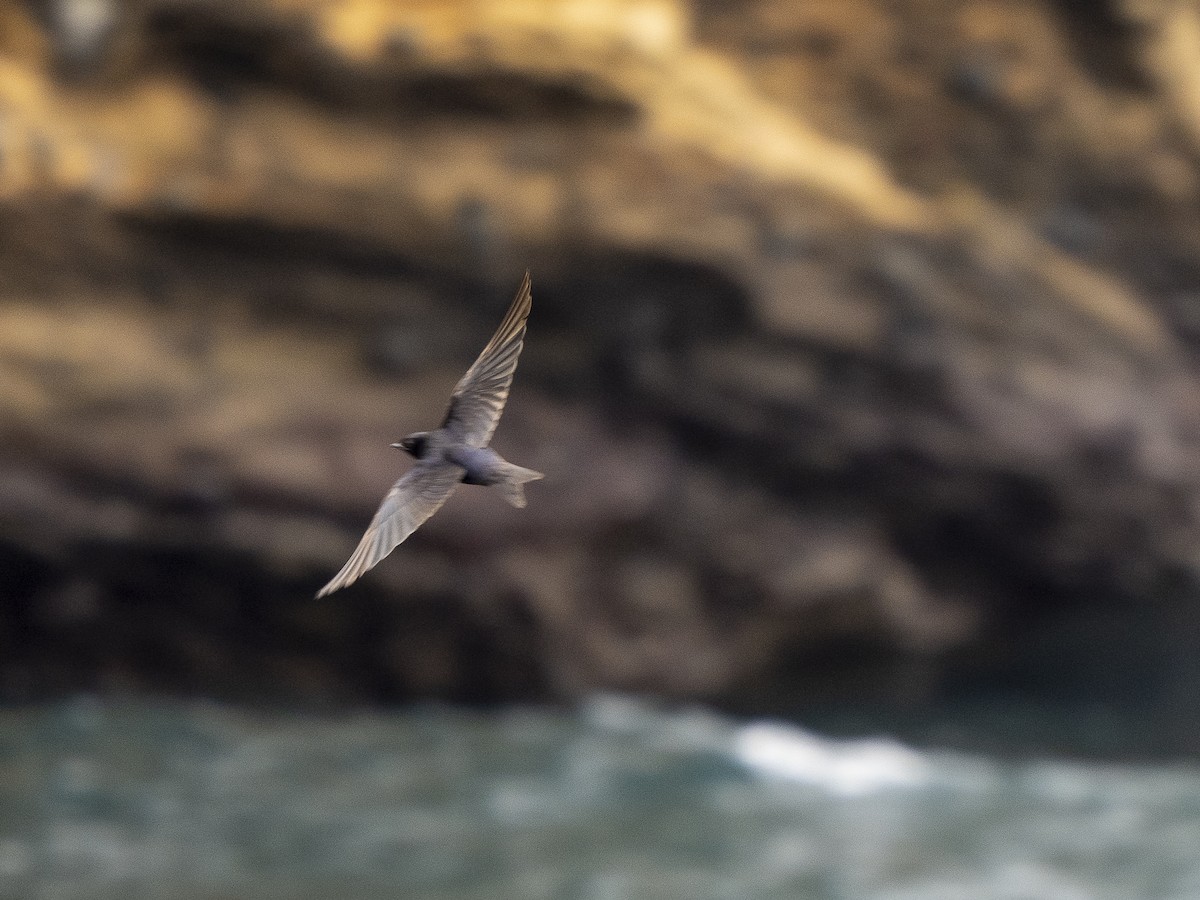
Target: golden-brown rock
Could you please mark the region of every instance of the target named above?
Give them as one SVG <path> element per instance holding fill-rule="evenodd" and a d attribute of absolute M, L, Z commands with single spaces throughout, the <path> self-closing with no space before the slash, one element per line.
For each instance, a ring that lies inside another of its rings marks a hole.
<path fill-rule="evenodd" d="M 111 4 L 63 0 L 52 6 L 0 2 L 0 478 L 0 560 L 11 574 L 0 596 L 0 696 L 88 683 L 315 698 L 568 695 L 605 685 L 764 706 L 776 684 L 799 684 L 817 697 L 874 696 L 909 704 L 938 691 L 942 679 L 1015 660 L 1054 616 L 1079 615 L 1078 646 L 1101 640 L 1080 609 L 1130 616 L 1166 603 L 1172 624 L 1143 638 L 1166 654 L 1179 648 L 1200 565 L 1196 278 L 1198 250 L 1191 12 L 1116 1 L 1097 5 L 1104 29 L 1085 28 L 1073 4 L 968 2 L 935 12 L 927 3 L 617 0 L 392 3 L 374 0 Z M 303 599 L 343 556 L 401 462 L 387 443 L 437 420 L 443 399 L 518 273 L 529 266 L 537 294 L 518 396 L 496 442 L 547 475 L 522 515 L 467 490 L 355 593 L 320 611 Z M 917 660 L 921 678 L 892 683 L 895 659 Z M 1099 670 L 1109 645 L 1080 654 Z"/>

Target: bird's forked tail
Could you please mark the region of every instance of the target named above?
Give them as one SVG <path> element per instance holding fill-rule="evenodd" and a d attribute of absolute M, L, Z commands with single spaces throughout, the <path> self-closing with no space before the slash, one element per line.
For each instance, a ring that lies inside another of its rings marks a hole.
<path fill-rule="evenodd" d="M 523 508 L 527 505 L 523 487 L 524 483 L 544 478 L 544 474 L 531 469 L 510 464 L 505 473 L 505 479 L 501 484 L 504 497 L 511 505 L 517 508 Z"/>

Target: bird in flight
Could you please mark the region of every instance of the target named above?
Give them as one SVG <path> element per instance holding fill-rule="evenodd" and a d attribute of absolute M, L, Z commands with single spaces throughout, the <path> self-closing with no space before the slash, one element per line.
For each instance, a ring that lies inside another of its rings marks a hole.
<path fill-rule="evenodd" d="M 505 406 L 523 343 L 531 302 L 531 282 L 528 270 L 504 319 L 477 359 L 456 385 L 442 425 L 434 431 L 413 433 L 391 446 L 406 451 L 418 461 L 388 492 L 353 554 L 336 576 L 317 593 L 318 599 L 351 584 L 391 552 L 443 505 L 460 483 L 500 487 L 509 504 L 521 509 L 526 505 L 523 483 L 543 478 L 542 473 L 507 462 L 488 445 Z"/>

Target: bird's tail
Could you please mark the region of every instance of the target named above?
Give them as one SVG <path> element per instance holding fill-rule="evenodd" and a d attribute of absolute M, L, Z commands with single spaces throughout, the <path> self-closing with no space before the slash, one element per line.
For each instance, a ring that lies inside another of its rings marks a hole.
<path fill-rule="evenodd" d="M 502 489 L 505 499 L 513 506 L 517 508 L 523 508 L 527 505 L 523 487 L 524 483 L 544 478 L 544 474 L 531 469 L 510 464 L 505 473 L 505 479 L 501 484 Z"/>

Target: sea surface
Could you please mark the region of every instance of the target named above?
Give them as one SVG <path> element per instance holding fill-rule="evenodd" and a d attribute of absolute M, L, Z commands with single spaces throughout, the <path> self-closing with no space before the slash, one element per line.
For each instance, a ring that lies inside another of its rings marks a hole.
<path fill-rule="evenodd" d="M 835 900 L 1120 900 L 1200 898 L 1200 764 L 1104 764 L 1045 759 L 1004 760 L 959 752 L 918 750 L 890 739 L 835 740 L 780 722 L 738 720 L 702 710 L 666 710 L 621 697 L 600 697 L 572 711 L 524 708 L 482 712 L 435 706 L 341 717 L 257 712 L 205 703 L 77 700 L 0 711 L 0 898 L 322 898 L 677 900 Z"/>

